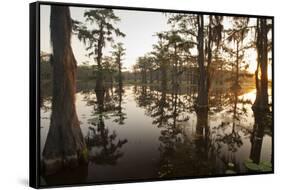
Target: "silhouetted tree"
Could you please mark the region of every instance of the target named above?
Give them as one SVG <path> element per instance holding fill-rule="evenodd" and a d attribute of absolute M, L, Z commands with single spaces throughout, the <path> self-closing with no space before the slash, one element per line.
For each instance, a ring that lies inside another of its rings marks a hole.
<path fill-rule="evenodd" d="M 256 34 L 256 38 L 257 60 L 257 68 L 255 73 L 256 89 L 257 93 L 256 94 L 256 99 L 253 108 L 262 110 L 269 111 L 268 96 L 268 53 L 269 49 L 268 38 L 268 33 L 270 29 L 270 25 L 267 23 L 267 19 L 263 18 L 257 18 Z M 259 78 L 259 69 L 261 73 L 260 76 L 260 81 Z"/>
<path fill-rule="evenodd" d="M 217 52 L 220 47 L 220 43 L 222 39 L 223 26 L 222 22 L 223 20 L 223 16 L 215 16 L 209 15 L 209 22 L 207 28 L 208 28 L 207 41 L 207 45 L 206 49 L 207 55 L 207 70 L 208 74 L 207 79 L 207 83 L 208 93 L 211 86 L 211 78 L 213 77 L 213 73 L 211 73 L 211 66 L 213 69 L 217 69 L 216 66 L 215 64 L 214 66 L 214 60 L 213 56 L 214 46 L 216 46 L 216 51 L 214 52 Z"/>
<path fill-rule="evenodd" d="M 177 26 L 178 30 L 183 36 L 184 43 L 189 45 L 185 50 L 187 53 L 189 59 L 193 58 L 187 51 L 195 45 L 197 46 L 197 64 L 199 68 L 198 71 L 198 95 L 196 103 L 196 107 L 199 109 L 204 109 L 208 107 L 208 94 L 211 82 L 210 81 L 210 71 L 211 63 L 213 62 L 212 53 L 214 49 L 214 44 L 218 50 L 222 36 L 223 25 L 222 24 L 223 17 L 219 16 L 215 16 L 209 15 L 209 22 L 206 26 L 204 23 L 204 15 L 196 15 L 178 14 L 174 14 L 169 18 L 168 23 Z M 205 31 L 208 31 L 206 36 Z M 207 54 L 207 57 L 204 55 Z"/>
<path fill-rule="evenodd" d="M 115 73 L 119 70 L 117 69 L 113 59 L 111 56 L 104 56 L 102 62 L 104 76 L 105 80 L 109 80 L 107 81 L 110 83 L 110 87 L 112 90 L 113 86 Z"/>
<path fill-rule="evenodd" d="M 204 108 L 208 107 L 208 92 L 207 73 L 206 69 L 204 65 L 205 60 L 204 59 L 205 55 L 204 54 L 204 16 L 202 15 L 197 15 L 197 44 L 198 42 L 197 48 L 198 54 L 197 61 L 199 68 L 199 72 L 198 91 L 198 95 L 196 105 L 197 108 Z"/>
<path fill-rule="evenodd" d="M 146 56 L 139 57 L 137 61 L 137 67 L 140 71 L 142 79 L 142 83 L 145 84 L 147 84 L 147 73 L 149 69 L 150 62 L 152 61 L 148 55 L 144 55 Z"/>
<path fill-rule="evenodd" d="M 86 50 L 89 51 L 88 57 L 95 56 L 95 58 L 97 65 L 96 85 L 95 90 L 103 96 L 105 92 L 105 88 L 103 82 L 103 72 L 102 63 L 103 49 L 107 42 L 113 42 L 113 32 L 117 36 L 126 37 L 114 24 L 120 21 L 120 18 L 115 15 L 112 9 L 91 9 L 84 12 L 85 21 L 91 25 L 94 25 L 94 30 L 79 22 L 75 21 L 74 30 L 77 31 L 77 35 L 79 40 L 83 41 L 86 46 L 87 44 Z"/>
<path fill-rule="evenodd" d="M 160 68 L 159 69 L 161 73 L 161 86 L 162 90 L 166 91 L 167 87 L 167 83 L 168 81 L 167 77 L 169 56 L 168 53 L 168 49 L 167 40 L 164 39 L 163 33 L 157 33 L 158 40 L 157 44 L 154 44 L 153 46 L 153 50 L 151 53 L 154 57 L 156 68 Z"/>

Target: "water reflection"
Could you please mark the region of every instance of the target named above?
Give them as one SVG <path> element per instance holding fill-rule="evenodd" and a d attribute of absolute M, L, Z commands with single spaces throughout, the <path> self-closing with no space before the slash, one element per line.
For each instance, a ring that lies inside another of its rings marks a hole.
<path fill-rule="evenodd" d="M 114 99 L 118 102 L 116 110 L 114 114 L 113 115 L 114 119 L 115 117 L 114 121 L 120 125 L 124 125 L 125 124 L 126 114 L 124 111 L 124 109 L 122 105 L 124 93 L 124 90 L 119 88 L 120 89 L 116 89 L 117 97 Z"/>
<path fill-rule="evenodd" d="M 90 150 L 89 156 L 89 160 L 94 163 L 99 164 L 105 165 L 107 164 L 114 165 L 118 162 L 116 161 L 123 156 L 123 154 L 120 150 L 125 143 L 127 143 L 127 139 L 116 141 L 117 134 L 114 130 L 111 134 L 109 130 L 109 129 L 105 127 L 103 116 L 104 115 L 100 114 L 99 113 L 98 118 L 96 123 L 91 123 L 92 125 L 97 127 L 89 127 L 89 131 L 87 137 L 86 136 L 87 141 L 86 141 L 88 148 L 89 152 Z"/>
<path fill-rule="evenodd" d="M 116 90 L 117 94 L 117 106 L 116 103 L 116 98 L 112 96 L 114 96 L 112 87 L 111 89 L 107 88 L 104 92 L 96 90 L 96 100 L 95 105 L 92 116 L 94 116 L 87 121 L 90 125 L 86 138 L 86 142 L 88 147 L 89 153 L 89 161 L 93 162 L 97 164 L 106 165 L 106 164 L 115 165 L 119 159 L 124 155 L 120 150 L 123 145 L 127 143 L 127 139 L 119 140 L 117 142 L 117 135 L 116 131 L 110 131 L 108 127 L 105 126 L 104 118 L 117 117 L 114 121 L 121 125 L 124 124 L 125 115 L 122 111 L 122 99 L 123 89 L 119 88 Z M 114 113 L 110 115 L 111 111 Z"/>
<path fill-rule="evenodd" d="M 158 178 L 181 177 L 209 175 L 215 175 L 254 172 L 245 166 L 245 160 L 251 159 L 254 163 L 259 164 L 264 161 L 271 162 L 272 156 L 271 148 L 272 144 L 271 138 L 272 119 L 271 114 L 254 113 L 251 108 L 255 91 L 250 89 L 242 89 L 238 91 L 231 91 L 224 89 L 213 90 L 209 96 L 209 110 L 201 111 L 194 109 L 194 104 L 197 94 L 196 89 L 189 87 L 185 89 L 176 88 L 170 89 L 164 83 L 159 86 L 139 86 L 109 87 L 104 89 L 103 94 L 86 85 L 84 89 L 79 89 L 76 95 L 77 99 L 76 103 L 82 130 L 89 150 L 89 164 L 73 171 L 63 171 L 56 175 L 44 179 L 47 184 L 59 184 L 69 178 L 74 182 L 94 182 L 131 179 Z M 41 135 L 42 139 L 41 148 L 44 144 L 44 137 L 48 131 L 50 110 L 45 108 L 50 107 L 50 96 L 43 96 L 41 111 Z"/>

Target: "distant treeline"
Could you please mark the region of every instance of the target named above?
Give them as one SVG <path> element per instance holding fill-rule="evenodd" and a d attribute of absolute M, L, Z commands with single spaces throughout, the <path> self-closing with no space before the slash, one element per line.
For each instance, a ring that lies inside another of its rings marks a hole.
<path fill-rule="evenodd" d="M 198 85 L 198 67 L 194 66 L 192 67 L 184 67 L 180 76 L 179 77 L 179 82 L 181 85 L 194 86 Z M 90 81 L 95 81 L 96 77 L 97 69 L 97 65 L 77 65 L 77 81 L 85 82 Z M 218 70 L 214 76 L 212 83 L 214 87 L 230 87 L 233 76 L 233 74 L 231 71 L 223 70 Z M 41 58 L 40 75 L 41 80 L 47 82 L 52 79 L 52 65 L 50 59 Z M 144 74 L 139 71 L 122 71 L 122 80 L 126 83 L 143 83 Z M 146 75 L 146 84 L 160 84 L 162 76 L 161 75 L 161 70 L 155 70 L 147 71 Z M 114 84 L 118 82 L 118 72 L 112 69 L 104 68 L 103 71 L 104 75 L 103 75 L 105 83 L 108 84 L 112 83 Z M 241 80 L 242 84 L 254 85 L 254 74 L 246 72 L 241 72 L 240 75 L 243 80 Z M 172 81 L 172 68 L 170 68 L 167 73 L 167 77 L 168 81 Z"/>

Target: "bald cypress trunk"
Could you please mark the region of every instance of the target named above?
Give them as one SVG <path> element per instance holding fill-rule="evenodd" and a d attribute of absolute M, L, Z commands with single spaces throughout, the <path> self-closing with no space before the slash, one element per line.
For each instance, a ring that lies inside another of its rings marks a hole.
<path fill-rule="evenodd" d="M 196 136 L 195 140 L 196 152 L 200 159 L 207 160 L 208 158 L 209 139 L 210 133 L 208 123 L 208 110 L 206 109 L 196 110 L 197 121 L 196 124 L 196 132 L 195 130 Z"/>
<path fill-rule="evenodd" d="M 82 157 L 82 152 L 86 148 L 76 111 L 75 103 L 76 81 L 76 61 L 72 51 L 70 39 L 71 39 L 71 30 L 72 28 L 69 8 L 62 6 L 52 6 L 51 9 L 50 30 L 51 34 L 51 41 L 53 49 L 53 75 L 52 106 L 52 110 L 50 126 L 43 153 L 43 163 L 45 174 L 52 174 L 64 167 L 74 167 L 78 165 L 79 161 Z"/>
<path fill-rule="evenodd" d="M 262 112 L 256 111 L 254 111 L 254 115 L 255 121 L 253 128 L 253 131 L 251 137 L 251 144 L 250 159 L 253 160 L 254 163 L 259 164 L 260 162 L 262 145 L 263 141 L 264 133 L 267 121 L 267 115 Z"/>
<path fill-rule="evenodd" d="M 267 73 L 268 67 L 268 41 L 267 34 L 268 32 L 266 20 L 267 19 L 259 18 L 257 20 L 257 43 L 256 41 L 257 49 L 257 56 L 258 54 L 257 61 L 257 69 L 255 74 L 256 80 L 256 91 L 257 89 L 255 104 L 254 102 L 253 109 L 257 110 L 266 111 L 270 110 L 269 109 L 268 98 L 268 77 Z M 261 73 L 261 76 L 260 81 L 258 77 L 259 69 Z"/>
<path fill-rule="evenodd" d="M 208 33 L 207 51 L 207 85 L 208 93 L 211 87 L 211 85 L 210 76 L 211 76 L 210 69 L 212 61 L 212 42 L 213 44 L 212 39 L 212 30 L 211 25 L 212 21 L 212 17 L 210 14 L 209 18 Z"/>
<path fill-rule="evenodd" d="M 204 20 L 203 15 L 198 15 L 197 18 L 198 27 L 197 44 L 198 42 L 197 48 L 198 52 L 198 56 L 197 60 L 199 68 L 199 73 L 198 92 L 197 103 L 196 108 L 199 109 L 204 109 L 208 107 L 208 93 L 207 74 L 206 69 L 204 65 L 204 41 Z"/>

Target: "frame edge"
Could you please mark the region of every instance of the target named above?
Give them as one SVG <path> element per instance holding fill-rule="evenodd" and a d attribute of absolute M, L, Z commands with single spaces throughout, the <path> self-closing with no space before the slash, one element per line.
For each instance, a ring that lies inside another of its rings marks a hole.
<path fill-rule="evenodd" d="M 39 160 L 38 153 L 38 148 L 39 144 L 37 136 L 38 135 L 37 116 L 36 112 L 38 111 L 37 108 L 37 78 L 38 72 L 37 74 L 38 51 L 38 26 L 39 28 L 38 21 L 38 2 L 34 2 L 29 4 L 29 49 L 30 53 L 29 54 L 29 87 L 29 186 L 35 188 L 39 188 L 39 177 L 38 173 L 39 169 L 38 158 Z"/>

